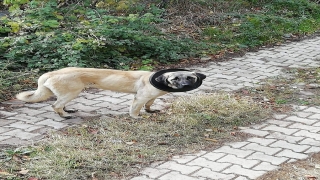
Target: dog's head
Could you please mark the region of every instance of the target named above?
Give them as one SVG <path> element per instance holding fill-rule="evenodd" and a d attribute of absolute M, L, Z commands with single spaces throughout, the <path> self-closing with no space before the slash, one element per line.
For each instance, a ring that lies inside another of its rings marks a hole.
<path fill-rule="evenodd" d="M 185 87 L 185 86 L 189 86 L 193 87 L 196 83 L 198 81 L 200 81 L 206 78 L 206 77 L 204 74 L 186 71 L 177 71 L 173 72 L 168 72 L 161 75 L 155 79 L 157 82 L 165 84 L 165 85 L 174 89 L 181 89 Z"/>

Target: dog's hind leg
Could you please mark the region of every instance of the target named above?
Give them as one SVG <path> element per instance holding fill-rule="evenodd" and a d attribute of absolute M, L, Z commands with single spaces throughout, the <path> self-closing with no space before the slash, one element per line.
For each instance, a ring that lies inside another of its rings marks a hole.
<path fill-rule="evenodd" d="M 159 110 L 153 110 L 150 108 L 151 106 L 154 102 L 156 98 L 152 98 L 154 99 L 150 99 L 145 105 L 145 111 L 149 113 L 156 113 L 161 111 Z"/>
<path fill-rule="evenodd" d="M 77 97 L 80 93 L 81 91 L 77 92 L 74 92 L 66 94 L 62 96 L 57 96 L 57 100 L 56 101 L 52 106 L 55 112 L 59 114 L 60 116 L 68 119 L 72 118 L 72 114 L 71 116 L 68 112 L 77 112 L 74 110 L 70 110 L 72 111 L 66 110 L 65 109 L 65 105 L 70 101 Z"/>

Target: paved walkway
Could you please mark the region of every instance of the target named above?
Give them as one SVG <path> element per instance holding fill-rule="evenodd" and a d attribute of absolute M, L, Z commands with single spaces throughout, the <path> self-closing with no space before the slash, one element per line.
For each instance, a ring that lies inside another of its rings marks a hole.
<path fill-rule="evenodd" d="M 261 124 L 250 127 L 243 127 L 242 131 L 256 135 L 256 136 L 245 141 L 228 144 L 211 152 L 202 151 L 197 154 L 184 155 L 175 157 L 170 161 L 150 166 L 141 171 L 141 175 L 131 180 L 161 180 L 230 179 L 239 180 L 254 179 L 267 172 L 278 168 L 280 164 L 306 158 L 313 152 L 320 152 L 320 107 L 313 107 L 299 106 L 294 113 L 289 115 L 283 114 L 277 114 L 271 119 Z M 48 131 L 55 131 L 70 126 L 80 124 L 88 117 L 115 114 L 128 113 L 128 109 L 132 99 L 133 95 L 103 91 L 84 92 L 69 104 L 68 108 L 75 108 L 81 110 L 75 114 L 80 118 L 66 120 L 53 113 L 50 101 L 42 103 L 24 104 L 18 101 L 7 101 L 2 104 L 10 105 L 13 109 L 4 108 L 0 109 L 0 145 L 26 145 L 43 138 Z M 229 62 L 210 63 L 203 67 L 192 67 L 191 69 L 207 74 L 207 78 L 199 89 L 187 93 L 203 93 L 214 90 L 234 91 L 247 86 L 255 86 L 263 79 L 280 75 L 284 67 L 320 67 L 320 36 L 315 38 L 267 49 L 249 53 L 240 58 L 235 58 Z M 166 99 L 187 94 L 185 93 L 176 93 L 163 96 L 155 101 L 155 108 L 163 108 L 166 104 Z"/>

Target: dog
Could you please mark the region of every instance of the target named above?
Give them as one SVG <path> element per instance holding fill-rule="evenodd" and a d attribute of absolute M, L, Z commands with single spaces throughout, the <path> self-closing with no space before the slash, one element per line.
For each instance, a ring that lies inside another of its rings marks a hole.
<path fill-rule="evenodd" d="M 76 110 L 69 110 L 65 109 L 65 105 L 70 101 L 77 97 L 83 89 L 89 87 L 118 92 L 135 94 L 129 113 L 132 118 L 139 118 L 139 113 L 144 105 L 146 112 L 156 112 L 150 108 L 156 98 L 165 94 L 169 91 L 164 91 L 157 88 L 152 85 L 149 80 L 154 73 L 147 71 L 125 71 L 108 69 L 86 68 L 69 67 L 46 73 L 40 76 L 38 80 L 38 88 L 34 91 L 28 91 L 22 92 L 16 95 L 17 99 L 27 102 L 38 102 L 43 101 L 54 95 L 58 98 L 52 106 L 55 112 L 64 118 L 72 118 L 72 115 L 68 114 L 78 111 Z M 175 72 L 169 72 L 162 74 L 155 78 L 156 81 L 164 85 L 173 89 L 180 89 L 186 86 L 191 86 L 201 80 L 201 77 L 197 76 L 198 73 L 187 71 L 177 71 Z"/>

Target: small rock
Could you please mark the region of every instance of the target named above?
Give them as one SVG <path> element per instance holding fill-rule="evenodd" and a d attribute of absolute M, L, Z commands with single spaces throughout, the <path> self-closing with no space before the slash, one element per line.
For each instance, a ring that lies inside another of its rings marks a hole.
<path fill-rule="evenodd" d="M 203 57 L 199 60 L 204 61 L 212 60 L 211 59 L 211 57 Z"/>
<path fill-rule="evenodd" d="M 305 86 L 310 89 L 315 89 L 320 87 L 320 85 L 318 84 L 309 84 Z"/>

